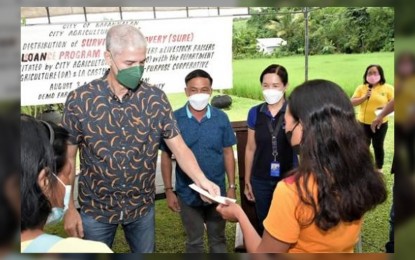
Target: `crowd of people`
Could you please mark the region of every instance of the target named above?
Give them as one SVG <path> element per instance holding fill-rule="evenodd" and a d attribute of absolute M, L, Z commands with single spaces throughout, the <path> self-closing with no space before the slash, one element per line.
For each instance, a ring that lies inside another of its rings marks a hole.
<path fill-rule="evenodd" d="M 259 79 L 265 102 L 251 108 L 247 114 L 248 133 L 245 154 L 245 165 L 245 187 L 241 187 L 247 199 L 255 204 L 255 209 L 259 222 L 259 229 L 255 229 L 240 205 L 230 201 L 218 205 L 188 187 L 193 183 L 215 196 L 220 195 L 235 199 L 237 186 L 233 147 L 237 141 L 228 117 L 223 111 L 210 105 L 209 100 L 212 94 L 213 78 L 204 70 L 195 68 L 184 79 L 185 94 L 188 101 L 180 109 L 173 111 L 165 93 L 142 80 L 147 48 L 145 37 L 137 28 L 129 25 L 116 25 L 109 29 L 106 38 L 105 61 L 109 68 L 103 76 L 72 91 L 67 98 L 62 119 L 59 125 L 25 115 L 21 115 L 21 252 L 81 252 L 110 253 L 118 227 L 122 227 L 131 253 L 155 253 L 155 181 L 157 158 L 161 149 L 161 169 L 168 208 L 180 215 L 186 236 L 186 252 L 204 253 L 204 232 L 208 237 L 209 253 L 227 253 L 225 229 L 226 220 L 239 222 L 244 236 L 244 243 L 248 252 L 353 252 L 360 235 L 365 213 L 387 200 L 387 191 L 383 178 L 384 150 L 383 145 L 388 127 L 386 115 L 393 110 L 394 88 L 387 83 L 382 67 L 378 65 L 369 65 L 364 73 L 362 84 L 357 87 L 351 100 L 337 83 L 326 80 L 309 80 L 295 87 L 288 98 L 286 92 L 289 87 L 287 68 L 278 64 L 272 64 L 264 69 Z M 62 221 L 68 237 L 64 238 L 45 233 L 45 225 Z M 176 185 L 172 186 L 173 156 L 177 163 L 175 167 Z M 78 153 L 80 168 L 77 183 L 75 171 Z M 372 142 L 376 159 L 373 163 L 369 147 Z M 353 106 L 361 106 L 356 119 Z"/>

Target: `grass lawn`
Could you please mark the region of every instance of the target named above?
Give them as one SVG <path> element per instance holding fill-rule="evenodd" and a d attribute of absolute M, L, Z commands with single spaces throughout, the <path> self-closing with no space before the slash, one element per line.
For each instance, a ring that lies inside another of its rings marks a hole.
<path fill-rule="evenodd" d="M 386 77 L 389 83 L 393 84 L 393 53 L 375 53 L 377 54 L 353 55 L 323 55 L 310 57 L 310 67 L 309 78 L 323 78 L 332 80 L 342 86 L 350 96 L 356 87 L 360 83 L 364 70 L 368 64 L 379 63 L 384 67 Z M 365 217 L 362 235 L 363 244 L 363 252 L 384 252 L 384 245 L 388 238 L 388 231 L 389 225 L 388 220 L 392 196 L 391 191 L 394 177 L 389 173 L 391 165 L 394 146 L 394 125 L 391 117 L 385 143 L 385 162 L 383 170 L 389 193 L 388 200 L 371 212 L 367 213 Z M 262 70 L 271 63 L 279 63 L 287 67 L 290 75 L 290 83 L 292 87 L 301 83 L 304 78 L 303 65 L 304 57 L 288 57 L 277 59 L 240 60 L 234 61 L 234 91 L 257 89 L 259 94 L 258 98 L 262 99 L 258 77 Z M 156 252 L 180 253 L 184 252 L 186 239 L 179 215 L 170 211 L 166 204 L 166 200 L 157 200 L 156 205 Z M 245 120 L 249 109 L 262 101 L 232 95 L 233 103 L 231 109 L 225 110 L 231 121 Z M 113 250 L 118 253 L 130 252 L 123 235 L 121 227 L 114 241 Z M 232 252 L 234 247 L 235 229 L 235 223 L 228 223 L 226 230 L 228 252 Z M 167 95 L 174 110 L 184 105 L 187 99 L 184 93 Z M 49 232 L 63 236 L 66 236 L 61 223 L 47 228 Z M 213 95 L 219 94 L 216 91 Z M 239 198 L 239 189 L 237 193 Z"/>
<path fill-rule="evenodd" d="M 379 64 L 383 67 L 387 83 L 394 85 L 394 53 L 390 52 L 384 53 L 358 54 L 313 55 L 315 56 L 309 56 L 309 73 L 308 79 L 315 79 L 320 78 L 333 81 L 340 85 L 350 97 L 352 95 L 356 87 L 362 83 L 364 73 L 367 66 L 371 64 Z M 287 69 L 289 76 L 289 84 L 288 93 L 290 93 L 294 87 L 302 83 L 305 79 L 304 70 L 304 56 L 291 56 L 289 57 L 262 59 L 253 59 L 235 60 L 233 64 L 233 72 L 234 88 L 228 91 L 231 95 L 242 96 L 257 99 L 261 99 L 262 95 L 260 86 L 259 77 L 262 71 L 269 65 L 274 63 L 282 65 Z"/>
<path fill-rule="evenodd" d="M 384 252 L 384 244 L 388 241 L 389 221 L 389 214 L 392 201 L 392 188 L 394 181 L 394 176 L 390 172 L 392 162 L 394 147 L 394 127 L 393 116 L 389 122 L 389 126 L 384 146 L 385 150 L 385 160 L 383 168 L 385 182 L 387 187 L 388 193 L 387 201 L 379 206 L 374 210 L 365 215 L 362 235 L 363 245 L 363 252 Z M 371 146 L 372 153 L 373 155 L 373 150 Z"/>

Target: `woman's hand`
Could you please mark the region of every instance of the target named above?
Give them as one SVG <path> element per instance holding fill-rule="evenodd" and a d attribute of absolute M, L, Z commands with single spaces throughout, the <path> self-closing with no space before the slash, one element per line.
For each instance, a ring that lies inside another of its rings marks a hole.
<path fill-rule="evenodd" d="M 373 133 L 377 132 L 375 131 L 379 129 L 383 122 L 383 117 L 377 116 L 371 124 L 371 129 Z"/>
<path fill-rule="evenodd" d="M 237 222 L 239 221 L 239 217 L 242 211 L 243 214 L 242 208 L 237 204 L 227 200 L 227 204 L 219 204 L 216 208 L 216 209 L 222 217 L 224 219 L 233 222 Z"/>

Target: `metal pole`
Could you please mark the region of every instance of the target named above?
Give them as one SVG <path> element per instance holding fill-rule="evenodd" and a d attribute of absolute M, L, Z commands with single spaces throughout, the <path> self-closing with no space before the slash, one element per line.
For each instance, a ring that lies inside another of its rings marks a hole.
<path fill-rule="evenodd" d="M 156 19 L 156 10 L 154 6 L 153 7 L 153 18 Z"/>
<path fill-rule="evenodd" d="M 86 7 L 83 7 L 84 14 L 85 20 L 85 22 L 87 22 L 87 18 Z"/>
<path fill-rule="evenodd" d="M 119 7 L 120 19 L 123 20 L 122 7 Z"/>
<path fill-rule="evenodd" d="M 50 17 L 49 7 L 46 7 L 47 16 L 48 20 L 48 24 L 51 24 Z"/>
<path fill-rule="evenodd" d="M 304 8 L 305 26 L 305 81 L 309 80 L 308 79 L 308 61 L 309 47 L 309 43 L 308 26 L 308 7 L 306 7 Z"/>
<path fill-rule="evenodd" d="M 186 17 L 189 18 L 189 7 L 186 7 Z"/>

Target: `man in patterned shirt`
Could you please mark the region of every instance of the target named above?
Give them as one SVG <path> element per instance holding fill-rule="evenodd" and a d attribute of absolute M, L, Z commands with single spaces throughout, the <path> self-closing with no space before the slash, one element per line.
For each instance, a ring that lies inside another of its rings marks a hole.
<path fill-rule="evenodd" d="M 79 197 L 80 214 L 75 207 L 72 199 L 64 218 L 64 228 L 69 235 L 104 242 L 111 248 L 119 223 L 123 227 L 126 239 L 132 252 L 149 253 L 154 251 L 154 226 L 155 172 L 159 145 L 162 138 L 176 156 L 178 162 L 182 168 L 195 183 L 216 196 L 220 193 L 219 187 L 207 179 L 199 167 L 193 154 L 183 141 L 165 93 L 159 89 L 141 81 L 147 49 L 145 38 L 137 28 L 129 25 L 118 25 L 109 29 L 106 38 L 105 60 L 110 68 L 104 76 L 74 90 L 68 95 L 65 105 L 62 124 L 70 133 L 68 156 L 71 163 L 73 176 L 75 176 L 76 153 L 79 147 L 81 170 L 79 181 Z"/>

